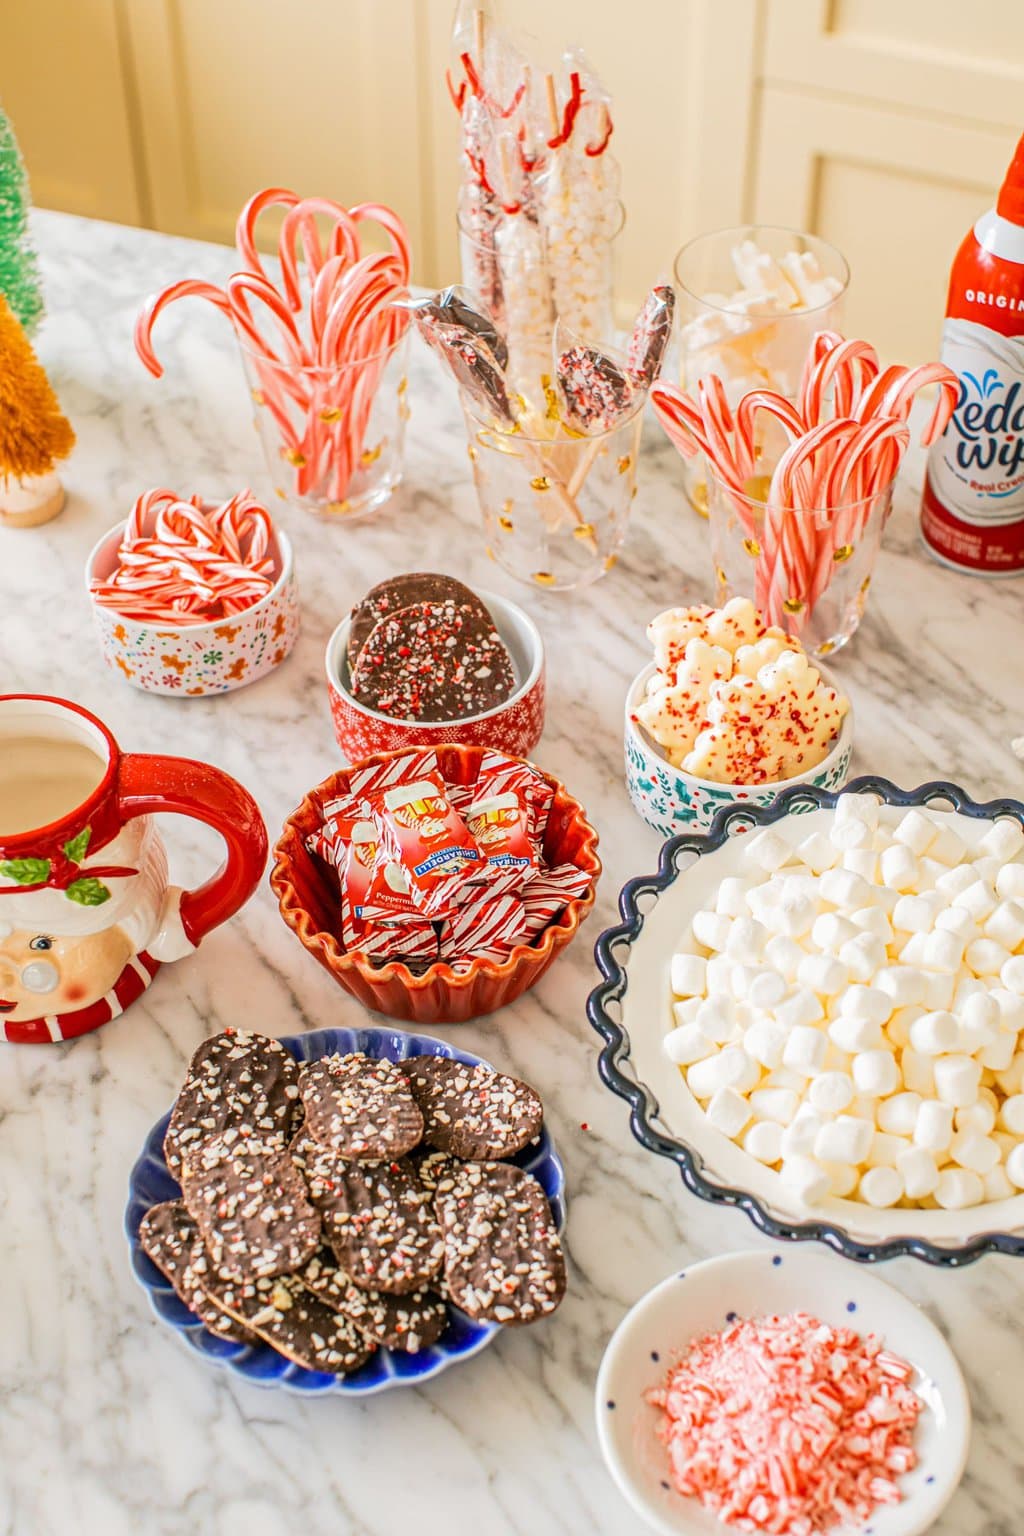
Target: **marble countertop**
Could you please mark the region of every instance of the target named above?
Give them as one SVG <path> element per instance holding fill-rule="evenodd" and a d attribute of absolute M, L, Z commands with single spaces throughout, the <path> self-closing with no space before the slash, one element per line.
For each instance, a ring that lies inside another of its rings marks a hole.
<path fill-rule="evenodd" d="M 62 694 L 101 714 L 127 749 L 183 752 L 221 765 L 255 792 L 273 835 L 305 791 L 338 765 L 321 671 L 324 644 L 338 617 L 375 581 L 398 568 L 441 568 L 509 594 L 531 611 L 547 639 L 550 686 L 547 727 L 536 756 L 580 797 L 600 831 L 605 870 L 596 912 L 581 936 L 534 991 L 497 1017 L 437 1032 L 540 1085 L 569 1174 L 571 1291 L 551 1323 L 505 1335 L 481 1356 L 423 1388 L 353 1402 L 303 1400 L 257 1389 L 206 1366 L 155 1320 L 131 1273 L 121 1225 L 129 1171 L 146 1132 L 172 1100 L 192 1048 L 209 1033 L 239 1023 L 274 1034 L 363 1023 L 367 1015 L 304 952 L 281 921 L 267 883 L 238 917 L 159 979 L 124 1017 L 65 1047 L 7 1047 L 0 1056 L 0 1389 L 0 1533 L 4 1536 L 175 1536 L 384 1536 L 474 1531 L 489 1536 L 631 1536 L 640 1526 L 602 1469 L 593 1424 L 593 1383 L 605 1342 L 629 1305 L 683 1261 L 763 1243 L 742 1214 L 709 1208 L 687 1196 L 673 1167 L 644 1153 L 629 1135 L 626 1106 L 601 1088 L 583 1002 L 595 979 L 591 944 L 614 915 L 622 881 L 655 866 L 659 841 L 632 813 L 621 777 L 621 712 L 626 685 L 645 661 L 643 624 L 663 606 L 702 599 L 710 588 L 706 528 L 683 504 L 679 461 L 652 421 L 646 424 L 634 528 L 617 569 L 594 588 L 568 597 L 516 587 L 485 558 L 456 399 L 431 359 L 416 351 L 405 485 L 365 524 L 328 527 L 284 510 L 296 547 L 304 631 L 285 666 L 252 688 L 211 700 L 171 701 L 138 693 L 104 670 L 91 629 L 81 576 L 89 547 L 151 485 L 221 497 L 244 485 L 270 493 L 238 358 L 223 318 L 201 303 L 178 304 L 158 325 L 157 349 L 168 370 L 159 384 L 144 372 L 131 347 L 132 320 L 148 292 L 186 274 L 222 281 L 234 267 L 225 249 L 53 214 L 35 215 L 50 314 L 37 346 L 79 437 L 65 476 L 70 502 L 60 519 L 37 531 L 0 530 L 2 687 Z M 905 785 L 948 776 L 981 798 L 1024 790 L 1024 771 L 1008 745 L 1024 728 L 1020 584 L 963 578 L 930 562 L 915 538 L 920 455 L 907 466 L 862 630 L 834 665 L 857 710 L 856 770 L 876 770 Z M 905 1259 L 881 1272 L 926 1309 L 952 1341 L 969 1380 L 976 1425 L 966 1480 L 935 1531 L 941 1536 L 1014 1536 L 1024 1472 L 1022 1264 L 989 1257 L 961 1273 L 934 1272 Z M 216 854 L 207 831 L 176 817 L 166 828 L 174 877 L 188 884 Z"/>

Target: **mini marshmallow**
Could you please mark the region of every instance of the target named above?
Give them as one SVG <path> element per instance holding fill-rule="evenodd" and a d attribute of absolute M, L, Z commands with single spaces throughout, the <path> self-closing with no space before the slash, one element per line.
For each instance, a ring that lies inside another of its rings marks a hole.
<path fill-rule="evenodd" d="M 916 856 L 921 856 L 929 849 L 937 834 L 937 827 L 932 819 L 917 809 L 909 809 L 892 831 L 893 842 L 906 846 Z"/>
<path fill-rule="evenodd" d="M 1003 1028 L 1016 1032 L 1024 1028 L 1024 997 L 1003 987 L 990 989 L 990 995 L 999 1006 Z"/>
<path fill-rule="evenodd" d="M 814 1156 L 821 1161 L 849 1163 L 859 1165 L 864 1163 L 870 1151 L 875 1132 L 874 1126 L 869 1120 L 841 1114 L 834 1121 L 826 1122 L 819 1131 L 815 1140 Z"/>
<path fill-rule="evenodd" d="M 793 849 L 789 842 L 769 828 L 763 828 L 757 833 L 744 839 L 743 856 L 746 861 L 767 872 L 775 872 L 793 857 Z"/>
<path fill-rule="evenodd" d="M 776 1122 L 769 1120 L 757 1120 L 747 1130 L 743 1138 L 742 1146 L 746 1152 L 760 1162 L 767 1164 L 774 1164 L 782 1158 L 782 1127 Z"/>
<path fill-rule="evenodd" d="M 978 994 L 987 995 L 988 990 L 985 982 L 973 975 L 964 967 L 956 975 L 954 995 L 950 1010 L 956 1013 L 959 1017 L 968 1000 L 973 996 Z"/>
<path fill-rule="evenodd" d="M 765 945 L 770 935 L 767 929 L 753 917 L 742 916 L 732 920 L 724 952 L 737 961 L 754 965 L 760 962 Z"/>
<path fill-rule="evenodd" d="M 939 1171 L 934 1157 L 925 1148 L 913 1146 L 900 1153 L 897 1162 L 897 1168 L 904 1182 L 904 1192 L 908 1198 L 919 1200 L 925 1198 L 933 1193 L 939 1181 Z"/>
<path fill-rule="evenodd" d="M 832 1116 L 842 1113 L 852 1102 L 854 1095 L 854 1084 L 849 1074 L 842 1071 L 826 1071 L 811 1080 L 808 1092 L 808 1099 L 813 1110 L 822 1114 Z"/>
<path fill-rule="evenodd" d="M 734 920 L 721 913 L 710 910 L 698 910 L 692 920 L 693 933 L 697 941 L 709 949 L 721 952 L 725 950 Z"/>
<path fill-rule="evenodd" d="M 819 904 L 807 895 L 792 895 L 784 898 L 770 908 L 763 910 L 761 915 L 765 926 L 770 933 L 798 939 L 809 933 L 820 911 Z"/>
<path fill-rule="evenodd" d="M 710 1056 L 714 1048 L 712 1044 L 695 1023 L 691 1022 L 678 1027 L 667 1034 L 663 1042 L 663 1050 L 668 1059 L 679 1066 L 687 1066 L 705 1059 Z"/>
<path fill-rule="evenodd" d="M 796 977 L 800 962 L 806 951 L 791 938 L 780 935 L 770 939 L 765 948 L 764 957 L 765 963 L 780 974 L 788 981 L 793 981 Z"/>
<path fill-rule="evenodd" d="M 867 1167 L 898 1167 L 898 1157 L 911 1145 L 906 1136 L 876 1130 L 867 1160 Z"/>
<path fill-rule="evenodd" d="M 994 940 L 1011 952 L 1017 949 L 1024 941 L 1024 906 L 1018 900 L 1002 900 L 985 922 L 985 934 L 987 938 Z"/>
<path fill-rule="evenodd" d="M 840 993 L 847 985 L 850 979 L 848 968 L 838 959 L 826 953 L 809 953 L 801 960 L 797 973 L 797 980 L 800 986 L 820 996 L 833 997 Z"/>
<path fill-rule="evenodd" d="M 928 850 L 928 857 L 946 866 L 957 866 L 964 857 L 967 851 L 966 846 L 952 826 L 945 824 L 940 827 Z"/>
<path fill-rule="evenodd" d="M 1010 1151 L 1005 1161 L 1005 1171 L 1012 1184 L 1018 1189 L 1024 1189 L 1024 1143 L 1020 1143 L 1014 1149 Z"/>
<path fill-rule="evenodd" d="M 996 880 L 1000 871 L 1003 867 L 1003 861 L 993 856 L 977 856 L 973 862 L 975 878 L 981 881 L 994 889 Z"/>
<path fill-rule="evenodd" d="M 966 889 L 959 891 L 953 898 L 953 905 L 964 908 L 977 921 L 982 922 L 993 912 L 999 900 L 991 886 L 981 879 L 975 879 Z"/>
<path fill-rule="evenodd" d="M 981 1065 L 974 1058 L 958 1053 L 938 1057 L 934 1067 L 936 1094 L 943 1103 L 957 1108 L 971 1106 L 977 1099 L 980 1085 Z"/>
<path fill-rule="evenodd" d="M 796 1114 L 799 1103 L 799 1096 L 797 1091 L 791 1088 L 764 1087 L 753 1090 L 749 1098 L 749 1105 L 756 1119 L 774 1121 L 784 1127 L 790 1124 Z"/>
<path fill-rule="evenodd" d="M 935 1057 L 945 1052 L 954 1051 L 959 1043 L 960 1033 L 957 1019 L 950 1011 L 936 1010 L 922 1015 L 911 1025 L 910 1038 L 912 1048 L 920 1054 Z"/>
<path fill-rule="evenodd" d="M 860 1170 L 849 1164 L 841 1164 L 828 1162 L 820 1165 L 828 1177 L 830 1193 L 834 1198 L 847 1198 L 856 1189 L 860 1174 Z"/>
<path fill-rule="evenodd" d="M 918 1005 L 908 1005 L 893 1012 L 885 1027 L 885 1032 L 888 1042 L 893 1046 L 901 1049 L 911 1044 L 911 1032 L 913 1024 L 927 1011 Z"/>
<path fill-rule="evenodd" d="M 954 906 L 948 906 L 938 913 L 934 926 L 938 929 L 952 932 L 962 939 L 965 946 L 981 935 L 981 929 L 966 908 Z"/>
<path fill-rule="evenodd" d="M 786 1067 L 803 1075 L 809 1077 L 820 1071 L 824 1061 L 827 1042 L 824 1032 L 809 1025 L 799 1024 L 790 1029 L 789 1037 L 783 1052 L 783 1062 Z"/>
<path fill-rule="evenodd" d="M 692 954 L 678 953 L 673 955 L 671 962 L 670 979 L 671 989 L 676 996 L 689 998 L 701 996 L 705 993 L 707 964 L 704 958 Z"/>
<path fill-rule="evenodd" d="M 951 867 L 947 873 L 937 879 L 935 888 L 940 891 L 952 902 L 956 896 L 974 884 L 976 877 L 972 868 L 969 864 L 956 863 Z"/>
<path fill-rule="evenodd" d="M 936 882 L 947 870 L 948 866 L 931 856 L 930 852 L 918 860 L 920 877 L 919 893 L 932 893 Z"/>
<path fill-rule="evenodd" d="M 931 1010 L 948 1010 L 951 1005 L 955 989 L 956 978 L 953 972 L 931 971 L 926 973 L 926 988 L 925 1007 Z"/>
<path fill-rule="evenodd" d="M 914 1144 L 931 1152 L 944 1153 L 949 1146 L 953 1133 L 953 1106 L 934 1099 L 924 1099 L 920 1105 L 913 1135 Z"/>
<path fill-rule="evenodd" d="M 844 822 L 834 821 L 828 834 L 830 842 L 843 853 L 854 850 L 870 848 L 873 838 L 873 830 L 865 823 L 857 819 L 850 819 Z"/>
<path fill-rule="evenodd" d="M 900 1051 L 900 1067 L 906 1089 L 920 1095 L 924 1098 L 934 1096 L 934 1059 L 931 1055 L 918 1052 L 910 1046 Z"/>
<path fill-rule="evenodd" d="M 873 936 L 881 941 L 886 947 L 893 942 L 894 936 L 893 926 L 887 914 L 881 907 L 874 906 L 855 910 L 850 916 L 850 920 L 859 931 Z"/>
<path fill-rule="evenodd" d="M 703 1000 L 698 1008 L 695 1020 L 697 1026 L 708 1039 L 715 1044 L 724 1045 L 739 1039 L 743 1029 L 737 1015 L 737 1006 L 733 998 L 725 994 L 716 994 Z"/>
<path fill-rule="evenodd" d="M 996 1080 L 1000 1089 L 1007 1095 L 1011 1095 L 1024 1091 L 1024 1052 L 1018 1052 L 1013 1055 L 1005 1068 L 996 1068 Z"/>
<path fill-rule="evenodd" d="M 796 852 L 799 858 L 817 875 L 835 866 L 840 861 L 840 851 L 825 833 L 815 833 L 803 840 L 797 847 Z"/>
<path fill-rule="evenodd" d="M 1016 1192 L 1002 1165 L 996 1165 L 983 1179 L 985 1194 L 985 1200 L 989 1202 L 1011 1198 Z"/>
<path fill-rule="evenodd" d="M 900 963 L 905 966 L 923 969 L 926 955 L 926 943 L 929 935 L 924 933 L 914 933 L 907 936 L 900 935 L 896 945 Z"/>
<path fill-rule="evenodd" d="M 994 1095 L 982 1088 L 975 1104 L 955 1111 L 954 1124 L 956 1132 L 974 1131 L 988 1137 L 995 1128 L 997 1120 L 997 1103 Z"/>
<path fill-rule="evenodd" d="M 981 1177 L 976 1173 L 966 1169 L 956 1168 L 943 1170 L 939 1176 L 934 1195 L 937 1204 L 943 1209 L 954 1210 L 967 1208 L 980 1203 L 984 1197 L 984 1187 Z"/>
<path fill-rule="evenodd" d="M 772 1069 L 764 1075 L 759 1086 L 767 1088 L 781 1088 L 792 1089 L 802 1093 L 806 1085 L 806 1075 L 792 1070 L 783 1064 Z"/>
<path fill-rule="evenodd" d="M 706 992 L 709 997 L 722 993 L 728 994 L 731 992 L 733 963 L 726 955 L 716 954 L 706 961 Z"/>
<path fill-rule="evenodd" d="M 777 972 L 769 968 L 760 968 L 750 982 L 747 991 L 747 998 L 754 1007 L 761 1009 L 769 1009 L 775 1007 L 785 997 L 787 990 L 786 982 Z"/>
<path fill-rule="evenodd" d="M 1002 1129 L 1016 1136 L 1024 1138 L 1024 1093 L 1018 1092 L 1007 1097 L 1001 1105 L 998 1116 L 998 1123 Z"/>
<path fill-rule="evenodd" d="M 1024 864 L 1018 863 L 1007 863 L 1001 868 L 996 878 L 996 890 L 999 896 L 1006 900 L 1011 899 L 1020 900 L 1024 899 Z"/>
<path fill-rule="evenodd" d="M 1003 966 L 1010 957 L 1008 950 L 993 938 L 983 937 L 972 942 L 966 949 L 965 958 L 968 965 L 978 976 L 993 977 L 1000 975 Z"/>
<path fill-rule="evenodd" d="M 942 930 L 935 930 L 924 937 L 921 963 L 925 969 L 953 973 L 959 969 L 964 953 L 963 943 L 955 934 Z"/>
<path fill-rule="evenodd" d="M 973 1170 L 980 1175 L 985 1175 L 1001 1161 L 999 1145 L 979 1131 L 968 1129 L 955 1133 L 950 1144 L 950 1153 L 954 1162 L 961 1167 Z"/>
<path fill-rule="evenodd" d="M 727 992 L 738 1003 L 747 1001 L 750 985 L 759 972 L 759 968 L 753 965 L 735 964 L 730 968 Z"/>
<path fill-rule="evenodd" d="M 1013 955 L 1005 962 L 1000 972 L 1000 979 L 1004 988 L 1018 995 L 1024 995 L 1024 955 Z"/>
<path fill-rule="evenodd" d="M 884 1099 L 877 1107 L 877 1123 L 881 1131 L 895 1136 L 908 1137 L 913 1135 L 922 1098 L 917 1092 L 904 1090 Z"/>
<path fill-rule="evenodd" d="M 878 853 L 871 847 L 861 847 L 845 851 L 842 856 L 842 867 L 850 871 L 873 885 L 876 883 L 878 868 Z"/>
<path fill-rule="evenodd" d="M 875 1208 L 886 1208 L 895 1205 L 904 1194 L 904 1185 L 902 1177 L 896 1168 L 887 1166 L 870 1167 L 861 1177 L 858 1186 L 858 1193 L 861 1199 Z"/>
<path fill-rule="evenodd" d="M 824 913 L 818 917 L 812 925 L 811 934 L 812 943 L 818 950 L 835 955 L 843 944 L 856 938 L 859 931 L 848 919 L 836 913 Z"/>
<path fill-rule="evenodd" d="M 1002 1017 L 998 1002 L 985 990 L 980 990 L 957 1002 L 956 1011 L 960 1036 L 957 1048 L 969 1054 L 973 1054 L 996 1041 L 1002 1031 Z"/>
<path fill-rule="evenodd" d="M 732 1139 L 737 1139 L 751 1119 L 751 1108 L 747 1100 L 733 1087 L 725 1087 L 718 1090 L 712 1097 L 705 1111 L 708 1120 L 718 1129 Z"/>
<path fill-rule="evenodd" d="M 843 1016 L 881 1026 L 885 1024 L 893 1012 L 893 1000 L 887 993 L 878 987 L 854 984 L 848 987 L 840 1001 L 840 1011 Z"/>
<path fill-rule="evenodd" d="M 740 877 L 730 876 L 722 879 L 717 890 L 715 900 L 715 910 L 720 914 L 735 918 L 745 915 L 747 911 L 747 894 L 750 889 L 749 882 Z"/>
<path fill-rule="evenodd" d="M 880 873 L 884 885 L 900 892 L 911 892 L 919 887 L 920 873 L 917 861 L 910 848 L 900 843 L 894 843 L 882 851 L 880 859 Z"/>
<path fill-rule="evenodd" d="M 854 1055 L 851 1065 L 853 1080 L 859 1093 L 875 1097 L 882 1097 L 896 1091 L 900 1083 L 900 1075 L 897 1063 L 892 1051 L 883 1048 L 858 1053 Z"/>
<path fill-rule="evenodd" d="M 696 1062 L 687 1069 L 687 1083 L 695 1098 L 709 1100 L 720 1088 L 730 1086 L 742 1093 L 747 1093 L 759 1083 L 761 1073 L 759 1065 L 751 1060 L 739 1045 L 729 1044 L 711 1057 Z"/>
<path fill-rule="evenodd" d="M 834 824 L 841 825 L 853 821 L 861 822 L 873 830 L 879 825 L 879 800 L 870 794 L 845 792 L 838 795 L 834 810 Z"/>
<path fill-rule="evenodd" d="M 980 846 L 987 855 L 994 857 L 1004 864 L 1018 856 L 1024 849 L 1024 831 L 1016 820 L 1003 817 L 994 821 L 993 825 L 980 840 Z"/>
<path fill-rule="evenodd" d="M 816 1137 L 823 1123 L 822 1117 L 804 1104 L 798 1110 L 790 1124 L 784 1127 L 781 1146 L 783 1158 L 797 1155 L 812 1156 Z"/>
<path fill-rule="evenodd" d="M 877 971 L 887 963 L 886 947 L 883 941 L 871 933 L 861 932 L 853 939 L 849 940 L 840 947 L 837 958 L 847 967 L 853 980 L 863 983 L 871 981 Z"/>
<path fill-rule="evenodd" d="M 813 1205 L 820 1203 L 830 1192 L 830 1183 L 828 1175 L 814 1159 L 803 1156 L 793 1156 L 783 1160 L 780 1172 L 780 1176 L 792 1194 L 804 1204 Z"/>
<path fill-rule="evenodd" d="M 1000 1085 L 1004 1091 L 1008 1091 L 1003 1080 L 1008 1071 L 1012 1070 L 1016 1057 L 1017 1035 L 1009 1031 L 1004 1031 L 993 1041 L 977 1052 L 977 1058 L 983 1070 L 994 1072 L 997 1076 Z"/>
<path fill-rule="evenodd" d="M 827 1030 L 829 1040 L 843 1052 L 851 1054 L 871 1049 L 881 1048 L 884 1042 L 881 1025 L 873 1020 L 854 1017 L 841 1012 L 839 1016 L 829 1022 Z"/>
<path fill-rule="evenodd" d="M 783 1051 L 788 1038 L 788 1030 L 770 1018 L 757 1019 L 743 1034 L 743 1048 L 753 1060 L 769 1070 L 781 1064 Z"/>
<path fill-rule="evenodd" d="M 694 1022 L 698 1011 L 704 999 L 695 997 L 677 1001 L 673 1004 L 672 1011 L 676 1026 L 681 1026 Z"/>
<path fill-rule="evenodd" d="M 923 895 L 904 895 L 899 898 L 893 910 L 892 925 L 894 929 L 912 933 L 930 931 L 938 914 L 946 904 L 941 896 L 933 892 Z"/>
<path fill-rule="evenodd" d="M 903 1008 L 924 1003 L 927 989 L 926 977 L 923 971 L 910 965 L 899 964 L 880 967 L 876 974 L 873 985 L 883 991 L 892 999 L 894 1006 Z"/>
<path fill-rule="evenodd" d="M 816 1025 L 824 1016 L 824 1011 L 819 997 L 808 988 L 799 987 L 794 992 L 775 1008 L 775 1020 L 789 1029 L 801 1026 Z"/>
<path fill-rule="evenodd" d="M 822 899 L 843 910 L 852 910 L 862 908 L 873 903 L 875 890 L 871 884 L 852 871 L 841 869 L 833 869 L 825 872 L 820 878 L 819 887 Z"/>

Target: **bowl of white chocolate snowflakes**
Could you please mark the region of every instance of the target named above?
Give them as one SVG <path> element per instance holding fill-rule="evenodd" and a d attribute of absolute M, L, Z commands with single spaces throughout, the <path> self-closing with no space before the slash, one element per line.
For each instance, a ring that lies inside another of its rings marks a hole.
<path fill-rule="evenodd" d="M 820 1240 L 858 1260 L 876 1260 L 907 1253 L 941 1265 L 963 1264 L 990 1250 L 1024 1255 L 1024 804 L 1013 799 L 977 804 L 955 785 L 935 782 L 907 792 L 883 779 L 862 777 L 837 794 L 802 784 L 784 791 L 767 808 L 735 804 L 720 813 L 711 834 L 683 833 L 664 845 L 659 874 L 629 881 L 620 898 L 623 922 L 600 936 L 596 952 L 603 979 L 588 1001 L 588 1015 L 604 1041 L 599 1068 L 606 1084 L 632 1105 L 631 1129 L 644 1146 L 677 1162 L 687 1187 L 703 1198 L 742 1207 L 762 1230 L 778 1237 Z"/>
<path fill-rule="evenodd" d="M 766 623 L 749 598 L 734 598 L 718 609 L 703 605 L 666 610 L 646 627 L 655 659 L 636 676 L 627 695 L 624 739 L 627 788 L 634 807 L 646 823 L 666 838 L 684 829 L 707 830 L 722 807 L 736 801 L 767 806 L 783 788 L 800 782 L 835 790 L 847 777 L 853 742 L 853 717 L 849 702 L 804 650 L 798 638 Z"/>

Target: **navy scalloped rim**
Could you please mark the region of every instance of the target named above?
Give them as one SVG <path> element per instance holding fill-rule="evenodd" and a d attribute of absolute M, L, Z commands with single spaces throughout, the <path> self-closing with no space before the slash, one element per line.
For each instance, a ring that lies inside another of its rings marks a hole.
<path fill-rule="evenodd" d="M 605 930 L 595 942 L 595 960 L 604 980 L 591 991 L 586 1004 L 589 1023 L 604 1040 L 597 1065 L 604 1084 L 630 1105 L 629 1125 L 634 1137 L 645 1149 L 675 1162 L 686 1188 L 703 1201 L 740 1208 L 765 1235 L 790 1242 L 816 1241 L 854 1261 L 872 1263 L 907 1255 L 937 1267 L 964 1267 L 990 1252 L 1024 1256 L 1024 1233 L 984 1232 L 959 1245 L 933 1243 L 913 1235 L 875 1242 L 858 1241 L 836 1224 L 822 1221 L 791 1221 L 771 1214 L 762 1201 L 747 1191 L 718 1183 L 703 1172 L 702 1158 L 694 1149 L 656 1126 L 660 1105 L 649 1087 L 637 1079 L 630 1061 L 630 1039 L 608 1007 L 620 1004 L 628 985 L 627 954 L 641 933 L 645 919 L 639 903 L 646 897 L 658 898 L 678 876 L 681 855 L 707 853 L 721 847 L 734 829 L 773 824 L 790 814 L 834 807 L 840 793 L 799 784 L 783 791 L 764 807 L 736 803 L 718 812 L 707 834 L 683 833 L 664 842 L 656 875 L 634 877 L 623 886 L 618 902 L 622 922 Z M 1024 802 L 1007 798 L 977 803 L 959 786 L 946 781 L 931 781 L 909 791 L 873 774 L 849 780 L 841 792 L 868 792 L 878 795 L 885 803 L 900 807 L 922 806 L 939 800 L 967 816 L 985 820 L 1008 815 L 1024 825 Z"/>

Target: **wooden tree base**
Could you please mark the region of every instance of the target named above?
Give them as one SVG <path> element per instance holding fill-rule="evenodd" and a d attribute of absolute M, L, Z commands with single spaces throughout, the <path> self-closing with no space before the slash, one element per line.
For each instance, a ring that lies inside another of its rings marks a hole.
<path fill-rule="evenodd" d="M 0 478 L 0 526 L 27 528 L 42 525 L 59 515 L 65 504 L 65 493 L 63 485 L 55 476 L 45 476 L 39 482 L 40 497 L 35 501 L 30 494 L 30 486 L 21 483 L 11 487 L 10 492 Z"/>

